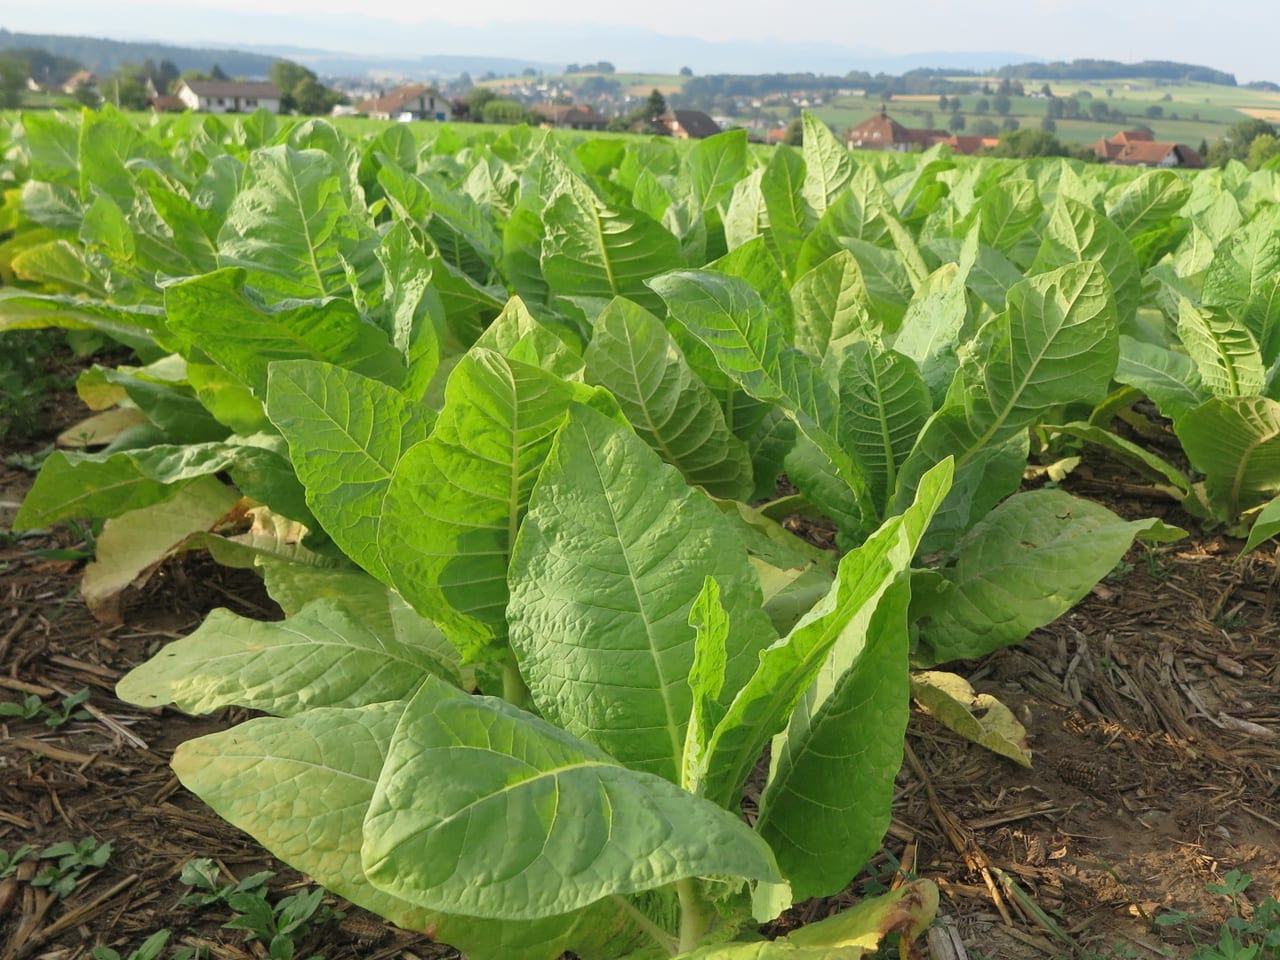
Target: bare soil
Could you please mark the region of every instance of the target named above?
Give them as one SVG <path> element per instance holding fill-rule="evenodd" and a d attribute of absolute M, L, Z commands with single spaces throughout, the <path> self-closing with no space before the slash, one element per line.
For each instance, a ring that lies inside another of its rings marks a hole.
<path fill-rule="evenodd" d="M 1026 722 L 1035 765 L 1030 770 L 978 748 L 918 713 L 912 720 L 891 831 L 882 853 L 842 896 L 796 907 L 776 929 L 828 915 L 904 872 L 934 879 L 941 889 L 940 928 L 954 931 L 952 957 L 1187 956 L 1192 939 L 1213 940 L 1230 902 L 1204 888 L 1234 868 L 1254 877 L 1240 909 L 1280 893 L 1280 639 L 1275 546 L 1239 559 L 1240 542 L 1197 532 L 1188 540 L 1154 551 L 1140 547 L 1075 610 L 1016 647 L 952 668 L 1014 708 Z M 174 745 L 244 719 L 238 710 L 196 719 L 174 711 L 144 712 L 113 698 L 114 681 L 163 644 L 190 631 L 217 605 L 262 619 L 279 615 L 256 577 L 193 555 L 170 562 L 128 600 L 122 627 L 98 625 L 76 596 L 81 561 L 40 556 L 32 550 L 77 547 L 71 534 L 61 530 L 22 539 L 3 538 L 30 477 L 21 469 L 0 464 L 0 699 L 14 701 L 33 693 L 50 705 L 87 686 L 92 718 L 51 729 L 40 718 L 0 723 L 0 851 L 92 837 L 114 845 L 109 862 L 61 900 L 30 884 L 30 867 L 0 882 L 0 960 L 75 960 L 106 944 L 126 954 L 159 928 L 174 930 L 172 944 L 203 948 L 220 960 L 265 956 L 264 946 L 222 926 L 229 913 L 181 906 L 180 868 L 193 857 L 214 858 L 228 879 L 274 869 L 273 890 L 282 894 L 307 882 L 185 792 L 167 768 Z M 329 960 L 455 957 L 420 934 L 398 931 L 335 897 L 328 904 L 345 913 L 298 944 L 300 958 L 320 953 Z M 1148 515 L 1156 504 L 1104 472 L 1078 481 L 1076 490 L 1130 516 Z M 1169 908 L 1199 915 L 1192 928 L 1154 925 L 1153 918 Z M 71 414 L 52 412 L 49 435 Z"/>

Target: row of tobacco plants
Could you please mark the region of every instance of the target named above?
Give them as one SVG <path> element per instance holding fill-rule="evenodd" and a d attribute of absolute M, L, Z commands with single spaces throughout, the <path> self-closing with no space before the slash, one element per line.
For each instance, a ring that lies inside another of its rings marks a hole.
<path fill-rule="evenodd" d="M 910 936 L 929 920 L 935 891 L 924 881 L 771 943 L 753 932 L 795 901 L 837 893 L 877 850 L 887 827 L 911 696 L 1024 763 L 1017 739 L 969 718 L 964 684 L 929 668 L 1016 642 L 1070 608 L 1141 538 L 1159 542 L 1182 534 L 1156 521 L 1129 521 L 1050 486 L 1018 492 L 1032 456 L 1068 467 L 1088 444 L 1126 459 L 1203 520 L 1275 533 L 1280 451 L 1275 372 L 1280 346 L 1280 194 L 1275 173 L 1120 171 L 1058 161 L 972 162 L 935 150 L 916 156 L 853 156 L 810 117 L 803 147 L 755 151 L 739 130 L 690 145 L 655 139 L 568 139 L 522 127 L 469 140 L 434 124 L 420 143 L 403 124 L 356 143 L 325 123 L 191 117 L 142 127 L 109 109 L 76 117 L 28 114 L 4 124 L 0 330 L 47 326 L 94 331 L 133 349 L 137 363 L 88 369 L 77 389 L 94 414 L 45 463 L 17 519 L 26 528 L 82 517 L 106 519 L 82 591 L 101 618 L 118 616 L 121 591 L 174 551 L 205 548 L 222 562 L 257 568 L 287 619 L 258 623 L 222 610 L 121 681 L 122 699 L 198 712 L 235 704 L 266 715 L 180 747 L 172 764 L 185 785 L 280 857 L 354 903 L 462 948 L 470 957 L 854 957 L 887 928 Z M 1173 464 L 1110 426 L 1117 417 L 1148 430 L 1169 423 L 1186 456 Z M 834 524 L 839 551 L 817 549 L 781 523 L 799 514 Z"/>

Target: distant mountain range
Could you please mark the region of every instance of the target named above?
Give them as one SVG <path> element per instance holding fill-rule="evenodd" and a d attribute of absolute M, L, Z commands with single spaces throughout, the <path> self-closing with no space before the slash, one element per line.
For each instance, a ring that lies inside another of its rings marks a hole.
<path fill-rule="evenodd" d="M 500 75 L 531 70 L 559 74 L 568 63 L 610 61 L 621 71 L 673 73 L 686 66 L 698 73 L 806 72 L 841 75 L 853 70 L 897 74 L 920 67 L 984 70 L 1035 59 L 1023 53 L 1004 51 L 969 52 L 939 51 L 902 55 L 809 42 L 715 42 L 632 27 L 620 28 L 596 24 L 502 23 L 479 28 L 440 23 L 401 24 L 372 18 L 318 13 L 301 18 L 239 12 L 234 19 L 236 34 L 245 37 L 289 37 L 289 43 L 234 43 L 237 50 L 195 41 L 194 37 L 219 37 L 226 23 L 206 22 L 199 9 L 150 7 L 147 33 L 172 40 L 133 39 L 129 42 L 0 30 L 0 49 L 31 46 L 78 59 L 96 72 L 109 73 L 124 62 L 168 58 L 182 69 L 208 70 L 215 62 L 231 75 L 264 76 L 272 59 L 284 57 L 306 65 L 323 76 L 373 77 L 395 75 L 447 78 L 466 72 L 478 77 L 489 71 Z"/>
<path fill-rule="evenodd" d="M 210 70 L 215 64 L 232 77 L 265 78 L 273 60 L 285 58 L 308 66 L 321 76 L 391 80 L 397 78 L 446 80 L 467 72 L 474 78 L 520 74 L 526 70 L 559 75 L 569 63 L 612 62 L 620 72 L 674 73 L 687 66 L 698 74 L 809 73 L 841 77 L 852 71 L 897 75 L 924 68 L 970 71 L 997 71 L 1016 76 L 1039 76 L 1037 68 L 1078 79 L 1130 76 L 1144 68 L 1162 68 L 1163 74 L 1234 84 L 1233 76 L 1207 68 L 1166 62 L 1132 65 L 1097 60 L 1047 64 L 1021 53 L 940 51 L 901 55 L 805 42 L 716 42 L 688 37 L 671 37 L 640 28 L 610 28 L 589 24 L 506 23 L 480 29 L 444 24 L 405 24 L 324 14 L 292 19 L 263 13 L 237 16 L 238 31 L 255 36 L 288 35 L 291 44 L 242 44 L 242 49 L 17 32 L 0 29 L 0 49 L 37 48 L 78 61 L 100 75 L 110 74 L 125 62 L 172 60 L 180 70 Z M 151 29 L 182 37 L 194 28 L 189 14 L 178 15 L 157 7 Z M 322 45 L 339 27 L 348 28 L 342 36 L 352 50 L 374 46 L 379 52 L 337 52 Z M 405 51 L 426 50 L 460 51 L 486 49 L 491 53 L 421 53 Z M 524 50 L 538 50 L 538 60 L 509 54 Z"/>
<path fill-rule="evenodd" d="M 276 56 L 237 50 L 193 47 L 164 43 L 126 41 L 87 37 L 11 32 L 0 27 L 0 50 L 15 49 L 41 49 L 56 55 L 73 59 L 98 75 L 109 75 L 125 63 L 142 63 L 149 59 L 158 62 L 166 59 L 172 61 L 181 71 L 194 70 L 208 71 L 216 64 L 230 76 L 265 77 Z"/>

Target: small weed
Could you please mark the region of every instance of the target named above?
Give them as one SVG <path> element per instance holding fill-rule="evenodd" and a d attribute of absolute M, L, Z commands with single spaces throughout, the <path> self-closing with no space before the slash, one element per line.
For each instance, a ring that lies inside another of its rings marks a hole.
<path fill-rule="evenodd" d="M 15 873 L 19 864 L 31 856 L 35 852 L 35 848 L 29 845 L 20 846 L 11 856 L 6 850 L 0 849 L 0 879 L 8 878 Z"/>
<path fill-rule="evenodd" d="M 40 715 L 43 704 L 39 696 L 32 694 L 27 694 L 21 703 L 5 702 L 0 702 L 0 717 L 13 717 L 21 719 L 33 719 Z"/>
<path fill-rule="evenodd" d="M 97 539 L 101 532 L 104 521 L 100 519 L 83 522 L 74 519 L 65 521 L 65 525 L 79 542 L 79 546 L 67 548 L 35 549 L 29 551 L 30 555 L 48 560 L 61 561 L 76 561 L 90 559 L 96 554 Z"/>
<path fill-rule="evenodd" d="M 76 843 L 62 842 L 47 848 L 38 855 L 41 860 L 57 859 L 57 864 L 50 864 L 31 881 L 32 886 L 45 887 L 59 897 L 65 897 L 74 891 L 83 873 L 87 870 L 100 868 L 108 862 L 113 844 L 109 841 L 101 844 L 93 837 L 87 837 Z"/>
<path fill-rule="evenodd" d="M 211 859 L 196 859 L 189 862 L 183 867 L 180 878 L 182 883 L 204 892 L 192 893 L 180 901 L 181 905 L 202 907 L 218 903 L 229 904 L 232 897 L 244 894 L 257 894 L 274 874 L 270 871 L 263 871 L 238 882 L 219 885 L 218 880 L 219 869 Z"/>
<path fill-rule="evenodd" d="M 21 703 L 0 702 L 0 717 L 13 717 L 30 720 L 43 715 L 45 724 L 51 728 L 58 728 L 74 720 L 82 720 L 91 719 L 90 714 L 80 709 L 90 698 L 90 689 L 83 688 L 74 694 L 62 697 L 58 707 L 46 706 L 37 695 L 32 694 L 26 695 Z"/>
<path fill-rule="evenodd" d="M 1158 581 L 1167 581 L 1171 574 L 1171 569 L 1163 560 L 1163 554 L 1147 545 L 1143 551 L 1144 564 L 1147 574 Z"/>
<path fill-rule="evenodd" d="M 124 955 L 109 947 L 99 946 L 94 948 L 91 955 L 93 960 L 157 960 L 162 954 L 171 934 L 170 930 L 162 929 L 149 937 L 137 948 Z M 173 951 L 167 960 L 196 960 L 206 955 L 205 948 L 182 948 Z"/>
<path fill-rule="evenodd" d="M 137 948 L 125 956 L 110 948 L 101 946 L 93 948 L 92 955 L 93 960 L 156 960 L 161 954 L 168 941 L 171 932 L 165 928 L 152 935 Z M 194 955 L 194 951 L 180 951 L 179 955 L 189 957 Z"/>
<path fill-rule="evenodd" d="M 1280 903 L 1271 897 L 1253 909 L 1251 917 L 1245 917 L 1241 908 L 1241 897 L 1252 881 L 1252 877 L 1233 869 L 1223 877 L 1222 882 L 1206 885 L 1206 891 L 1230 898 L 1232 915 L 1220 926 L 1216 943 L 1203 943 L 1197 938 L 1193 923 L 1200 916 L 1177 910 L 1168 910 L 1155 918 L 1156 925 L 1166 927 L 1182 927 L 1195 946 L 1190 960 L 1280 960 Z"/>
<path fill-rule="evenodd" d="M 200 907 L 218 903 L 224 904 L 238 915 L 222 926 L 245 931 L 249 940 L 258 940 L 267 945 L 268 960 L 295 960 L 295 939 L 341 916 L 322 904 L 325 891 L 320 888 L 287 896 L 271 904 L 265 884 L 275 874 L 263 871 L 236 883 L 218 884 L 218 867 L 209 859 L 196 859 L 184 866 L 181 876 L 182 882 L 203 891 L 186 896 L 180 903 Z M 309 960 L 325 960 L 317 955 Z"/>
<path fill-rule="evenodd" d="M 73 694 L 62 697 L 59 709 L 44 707 L 46 715 L 45 724 L 52 728 L 60 727 L 74 720 L 86 720 L 91 719 L 91 715 L 85 711 L 78 709 L 90 699 L 90 690 L 85 687 Z"/>
<path fill-rule="evenodd" d="M 4 464 L 31 473 L 37 472 L 48 457 L 56 448 L 52 445 L 48 445 L 32 452 L 23 452 L 11 454 L 4 458 Z"/>
<path fill-rule="evenodd" d="M 1122 560 L 1106 575 L 1106 579 L 1111 580 L 1119 580 L 1123 578 L 1134 570 L 1134 565 Z"/>

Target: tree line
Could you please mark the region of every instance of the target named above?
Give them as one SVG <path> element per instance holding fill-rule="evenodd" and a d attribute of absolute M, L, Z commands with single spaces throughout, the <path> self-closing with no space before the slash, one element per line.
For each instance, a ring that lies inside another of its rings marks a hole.
<path fill-rule="evenodd" d="M 147 59 L 139 63 L 126 62 L 92 85 L 84 80 L 66 95 L 82 106 L 95 107 L 105 102 L 122 109 L 139 111 L 148 109 L 154 96 L 173 95 L 180 80 L 231 80 L 231 76 L 217 61 L 208 69 L 181 70 L 172 59 Z M 13 48 L 0 53 L 0 109 L 20 108 L 29 78 L 51 91 L 59 91 L 68 80 L 87 68 L 81 61 L 40 48 Z M 267 77 L 281 93 L 281 112 L 320 116 L 329 113 L 335 105 L 346 102 L 346 96 L 322 86 L 314 71 L 287 60 L 269 61 Z"/>

